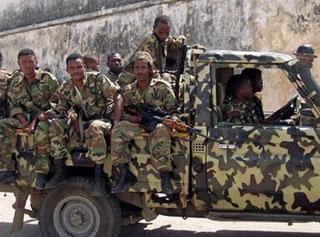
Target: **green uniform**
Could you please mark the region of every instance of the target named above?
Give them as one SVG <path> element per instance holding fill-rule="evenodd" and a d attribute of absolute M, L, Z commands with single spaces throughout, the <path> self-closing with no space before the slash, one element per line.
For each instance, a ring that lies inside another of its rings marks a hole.
<path fill-rule="evenodd" d="M 143 51 L 148 52 L 151 56 L 153 60 L 154 66 L 160 73 L 163 73 L 165 68 L 166 58 L 168 56 L 172 57 L 176 59 L 177 53 L 178 53 L 178 49 L 181 45 L 181 41 L 171 36 L 168 37 L 165 42 L 160 41 L 155 34 L 152 34 L 143 40 L 139 47 L 137 51 Z"/>
<path fill-rule="evenodd" d="M 120 76 L 116 74 L 109 70 L 108 70 L 106 74 L 105 74 L 113 83 L 117 83 L 119 77 Z"/>
<path fill-rule="evenodd" d="M 8 100 L 7 102 L 8 97 L 7 96 L 10 83 L 12 78 L 10 73 L 2 69 L 0 69 L 0 118 L 4 118 L 7 117 L 8 113 Z"/>
<path fill-rule="evenodd" d="M 111 128 L 110 118 L 113 106 L 113 99 L 119 87 L 112 82 L 106 77 L 97 72 L 86 72 L 84 80 L 84 86 L 81 91 L 77 89 L 71 80 L 65 82 L 59 92 L 59 99 L 57 104 L 54 108 L 55 112 L 61 115 L 63 115 L 72 108 L 78 115 L 80 130 L 84 129 L 83 138 L 81 142 L 81 134 L 77 134 L 76 130 L 72 126 L 67 124 L 67 119 L 57 119 L 53 120 L 50 126 L 50 142 L 51 156 L 55 159 L 61 159 L 66 158 L 69 151 L 80 145 L 85 145 L 89 151 L 87 156 L 97 164 L 102 164 L 107 155 L 107 146 L 105 137 L 109 136 L 109 131 Z"/>
<path fill-rule="evenodd" d="M 262 119 L 258 112 L 257 108 L 255 108 L 257 104 L 251 100 L 249 100 L 246 102 L 237 102 L 235 98 L 231 96 L 230 95 L 223 103 L 221 107 L 222 112 L 224 117 L 224 120 L 227 122 L 239 124 L 254 124 L 261 123 Z"/>
<path fill-rule="evenodd" d="M 51 108 L 50 102 L 59 84 L 56 78 L 51 74 L 40 69 L 36 71 L 36 79 L 29 85 L 26 81 L 22 73 L 14 73 L 8 94 L 9 102 L 9 114 L 10 118 L 6 119 L 0 120 L 0 160 L 2 163 L 2 170 L 14 171 L 14 162 L 11 157 L 12 152 L 16 150 L 16 144 L 17 136 L 15 133 L 15 128 L 22 128 L 28 124 L 20 124 L 18 120 L 14 118 L 19 114 L 23 114 L 29 123 L 41 112 L 48 110 Z M 39 122 L 34 135 L 34 146 L 37 157 L 36 168 L 39 172 L 48 172 L 48 164 L 47 160 L 49 143 L 48 136 L 49 127 L 48 122 Z"/>
<path fill-rule="evenodd" d="M 176 107 L 176 100 L 173 92 L 170 88 L 170 85 L 162 80 L 152 79 L 148 88 L 142 91 L 139 90 L 137 86 L 137 81 L 127 86 L 123 89 L 123 95 L 125 107 L 133 107 L 138 106 L 143 103 L 151 106 L 158 107 L 166 111 L 173 111 Z M 126 121 L 124 115 L 124 120 L 119 122 L 112 130 L 111 141 L 111 155 L 114 166 L 115 165 L 123 163 L 128 163 L 130 160 L 130 155 L 128 151 L 129 142 L 142 133 L 146 132 L 143 125 Z M 155 130 L 150 135 L 150 145 L 149 149 L 152 156 L 152 163 L 155 168 L 160 171 L 171 171 L 172 169 L 170 156 L 171 142 L 170 131 L 164 124 L 158 124 Z"/>

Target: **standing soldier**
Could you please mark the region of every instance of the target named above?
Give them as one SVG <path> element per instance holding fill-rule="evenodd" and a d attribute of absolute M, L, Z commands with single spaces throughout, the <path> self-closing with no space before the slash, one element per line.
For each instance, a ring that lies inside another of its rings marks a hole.
<path fill-rule="evenodd" d="M 166 111 L 171 112 L 175 111 L 177 102 L 169 84 L 162 80 L 153 79 L 153 60 L 149 53 L 140 51 L 135 54 L 134 59 L 134 74 L 136 79 L 133 83 L 126 86 L 123 90 L 124 104 L 128 107 L 139 107 L 140 104 L 146 104 L 151 106 L 158 107 Z M 111 136 L 111 155 L 114 167 L 120 172 L 117 180 L 111 191 L 114 193 L 125 191 L 128 187 L 134 183 L 134 178 L 128 169 L 128 165 L 130 158 L 127 151 L 130 141 L 140 134 L 146 131 L 140 115 L 124 115 L 124 121 L 121 121 L 113 128 Z M 171 183 L 171 177 L 172 167 L 170 155 L 171 147 L 171 140 L 169 128 L 162 124 L 158 124 L 153 131 L 149 131 L 151 136 L 150 145 L 150 151 L 152 158 L 152 164 L 160 173 L 162 190 L 165 194 L 169 195 L 174 193 L 173 187 Z"/>
<path fill-rule="evenodd" d="M 94 184 L 92 188 L 92 195 L 97 196 L 102 195 L 105 191 L 105 186 L 103 176 L 103 166 L 104 162 L 107 157 L 107 145 L 105 137 L 109 136 L 111 127 L 111 114 L 114 109 L 114 120 L 116 124 L 122 116 L 123 105 L 122 96 L 118 93 L 119 88 L 106 77 L 96 72 L 85 72 L 84 64 L 82 55 L 75 53 L 69 55 L 66 60 L 67 71 L 72 79 L 64 83 L 59 93 L 59 99 L 57 105 L 53 110 L 60 115 L 67 115 L 66 119 L 54 119 L 50 125 L 50 141 L 51 155 L 57 168 L 51 180 L 46 184 L 46 188 L 53 188 L 66 177 L 66 169 L 64 161 L 67 157 L 69 151 L 80 145 L 88 146 L 88 156 L 95 164 Z M 69 128 L 71 124 L 73 129 Z"/>
<path fill-rule="evenodd" d="M 43 71 L 37 67 L 37 59 L 34 51 L 30 49 L 23 49 L 18 54 L 18 62 L 21 72 L 14 73 L 8 94 L 10 104 L 9 113 L 10 118 L 6 119 L 0 120 L 0 161 L 2 164 L 2 168 L 0 172 L 0 183 L 5 183 L 14 182 L 16 175 L 15 162 L 12 158 L 12 154 L 16 147 L 17 136 L 15 132 L 15 128 L 22 128 L 29 133 L 35 132 L 34 138 L 35 150 L 37 158 L 35 166 L 37 174 L 36 187 L 43 188 L 46 181 L 46 174 L 49 168 L 48 159 L 48 149 L 49 145 L 48 136 L 49 126 L 47 120 L 47 115 L 42 112 L 50 109 L 50 101 L 54 94 L 58 86 L 58 80 L 50 73 Z M 37 128 L 35 121 L 39 121 Z"/>
<path fill-rule="evenodd" d="M 107 59 L 107 65 L 109 69 L 106 74 L 106 75 L 112 82 L 117 83 L 119 75 L 120 75 L 123 70 L 123 64 L 121 55 L 118 53 L 113 53 L 109 55 Z"/>
<path fill-rule="evenodd" d="M 153 60 L 154 66 L 161 75 L 165 72 L 166 60 L 168 55 L 173 58 L 177 60 L 177 56 L 179 48 L 184 40 L 185 36 L 181 36 L 177 39 L 171 36 L 170 33 L 171 24 L 170 20 L 167 16 L 163 15 L 155 18 L 153 29 L 153 33 L 146 38 L 142 42 L 138 48 L 139 51 L 144 51 L 148 52 L 151 56 Z"/>

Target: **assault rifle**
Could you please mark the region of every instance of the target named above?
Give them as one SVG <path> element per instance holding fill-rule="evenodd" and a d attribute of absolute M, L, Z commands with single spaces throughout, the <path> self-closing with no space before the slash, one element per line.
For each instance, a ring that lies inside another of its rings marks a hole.
<path fill-rule="evenodd" d="M 185 43 L 183 39 L 182 41 L 180 51 L 181 51 L 177 67 L 177 70 L 175 76 L 176 78 L 174 90 L 174 93 L 177 99 L 179 99 L 180 83 L 180 78 L 183 73 L 184 73 L 184 69 L 187 52 L 188 49 L 186 44 Z"/>
<path fill-rule="evenodd" d="M 145 127 L 145 129 L 149 132 L 151 132 L 156 128 L 157 124 L 161 123 L 165 125 L 170 129 L 174 131 L 176 131 L 180 133 L 184 133 L 192 135 L 197 135 L 205 138 L 208 140 L 213 141 L 217 140 L 215 138 L 207 136 L 201 133 L 201 130 L 189 126 L 179 121 L 175 118 L 172 117 L 170 113 L 164 111 L 158 107 L 153 107 L 149 105 L 145 104 L 142 104 L 138 107 L 137 112 L 141 115 L 142 119 L 142 123 Z"/>
<path fill-rule="evenodd" d="M 78 114 L 76 113 L 74 109 L 69 109 L 67 113 L 66 112 L 67 121 L 67 125 L 68 127 L 72 126 L 74 129 L 78 138 L 79 138 L 82 143 L 84 139 L 83 130 L 82 132 L 80 128 Z"/>

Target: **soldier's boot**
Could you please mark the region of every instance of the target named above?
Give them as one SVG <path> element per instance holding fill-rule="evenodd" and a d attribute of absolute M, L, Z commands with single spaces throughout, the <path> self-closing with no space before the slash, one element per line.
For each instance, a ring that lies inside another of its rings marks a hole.
<path fill-rule="evenodd" d="M 67 176 L 67 169 L 64 163 L 64 159 L 57 159 L 59 160 L 54 160 L 54 165 L 55 163 L 56 170 L 53 176 L 50 181 L 46 183 L 45 188 L 50 189 L 55 187 L 63 181 Z"/>
<path fill-rule="evenodd" d="M 117 193 L 126 191 L 126 190 L 136 182 L 136 179 L 134 175 L 129 171 L 128 164 L 121 164 L 116 167 L 116 168 L 118 171 L 118 176 L 117 180 L 115 184 L 111 189 L 111 193 Z"/>
<path fill-rule="evenodd" d="M 161 172 L 160 175 L 161 180 L 161 184 L 162 192 L 168 196 L 173 195 L 175 192 L 172 185 L 171 180 L 171 173 L 169 172 Z"/>
<path fill-rule="evenodd" d="M 0 184 L 10 184 L 15 182 L 17 177 L 15 171 L 0 171 Z"/>
<path fill-rule="evenodd" d="M 48 181 L 47 175 L 43 173 L 37 173 L 36 181 L 35 186 L 36 189 L 44 189 L 46 185 L 46 184 Z"/>
<path fill-rule="evenodd" d="M 95 166 L 95 171 L 93 183 L 91 193 L 92 196 L 97 196 L 95 197 L 102 196 L 105 192 L 106 194 L 106 188 L 104 178 L 103 164 L 100 164 Z"/>

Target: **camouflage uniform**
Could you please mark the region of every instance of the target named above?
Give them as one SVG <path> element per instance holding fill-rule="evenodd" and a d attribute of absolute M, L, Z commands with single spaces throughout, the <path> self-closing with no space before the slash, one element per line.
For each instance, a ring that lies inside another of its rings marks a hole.
<path fill-rule="evenodd" d="M 256 95 L 253 95 L 255 96 L 251 99 L 252 107 L 254 108 L 255 112 L 259 117 L 260 122 L 261 121 L 265 120 L 265 117 L 263 111 L 262 102 L 260 98 Z"/>
<path fill-rule="evenodd" d="M 109 70 L 108 70 L 105 75 L 114 83 L 117 83 L 119 76 L 120 75 L 116 75 L 116 74 Z"/>
<path fill-rule="evenodd" d="M 170 85 L 161 80 L 152 79 L 149 87 L 143 91 L 139 91 L 137 87 L 137 81 L 125 87 L 123 93 L 124 103 L 126 107 L 136 107 L 143 103 L 151 106 L 158 107 L 166 111 L 173 111 L 176 107 L 176 100 L 173 92 L 170 88 Z M 130 155 L 128 151 L 129 142 L 142 133 L 146 132 L 142 124 L 133 123 L 128 121 L 121 121 L 112 129 L 111 140 L 111 156 L 114 165 L 128 163 L 130 159 Z M 160 171 L 171 171 L 172 169 L 170 154 L 171 144 L 170 131 L 164 124 L 158 124 L 155 130 L 150 135 L 150 145 L 149 149 L 153 159 L 152 158 L 153 166 Z"/>
<path fill-rule="evenodd" d="M 0 69 L 0 118 L 4 118 L 7 117 L 8 107 L 7 99 L 7 95 L 9 87 L 11 80 L 11 74 L 8 72 L 2 69 Z"/>
<path fill-rule="evenodd" d="M 51 156 L 56 160 L 66 158 L 69 151 L 78 146 L 84 145 L 89 148 L 88 157 L 97 164 L 103 164 L 107 154 L 107 146 L 105 137 L 109 136 L 109 131 L 111 128 L 111 121 L 105 117 L 110 116 L 112 110 L 114 94 L 120 89 L 106 77 L 96 72 L 86 72 L 84 80 L 84 88 L 80 91 L 76 89 L 71 79 L 64 84 L 59 93 L 60 96 L 57 104 L 53 109 L 59 114 L 64 114 L 71 109 L 77 112 L 81 127 L 83 124 L 85 141 L 81 141 L 72 127 L 68 126 L 67 119 L 54 119 L 50 125 L 50 142 Z"/>
<path fill-rule="evenodd" d="M 14 151 L 16 147 L 17 136 L 15 132 L 15 128 L 22 128 L 28 124 L 22 124 L 16 119 L 14 117 L 19 114 L 23 114 L 29 123 L 41 112 L 51 108 L 50 102 L 59 84 L 56 78 L 51 74 L 40 69 L 36 71 L 36 77 L 32 84 L 28 85 L 22 73 L 14 73 L 8 94 L 10 106 L 9 107 L 10 113 L 9 115 L 11 118 L 0 120 L 0 158 L 3 165 L 2 170 L 14 171 L 14 162 L 11 157 L 12 152 L 8 151 Z M 49 127 L 48 122 L 41 121 L 36 128 L 34 138 L 34 146 L 37 157 L 36 166 L 37 171 L 45 173 L 48 172 L 49 165 L 47 161 L 49 144 L 48 137 Z"/>
<path fill-rule="evenodd" d="M 262 121 L 261 116 L 257 113 L 257 109 L 255 107 L 256 103 L 255 103 L 251 100 L 250 100 L 246 102 L 237 102 L 235 98 L 231 96 L 230 95 L 223 103 L 221 107 L 222 112 L 224 117 L 224 120 L 227 122 L 241 124 L 254 124 L 261 123 Z"/>
<path fill-rule="evenodd" d="M 161 74 L 163 73 L 165 68 L 166 58 L 168 56 L 172 57 L 176 59 L 177 53 L 178 55 L 178 50 L 181 44 L 181 40 L 175 38 L 171 36 L 168 37 L 165 42 L 161 42 L 157 37 L 155 34 L 151 34 L 151 35 L 144 39 L 138 48 L 138 51 L 143 51 L 148 52 L 151 56 L 153 60 L 154 66 Z"/>

